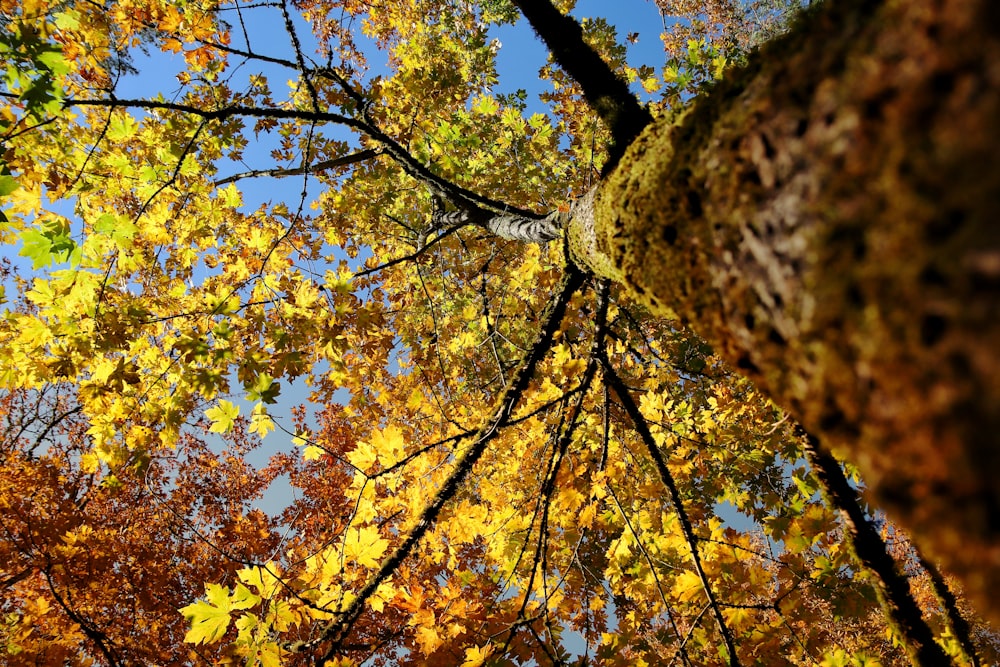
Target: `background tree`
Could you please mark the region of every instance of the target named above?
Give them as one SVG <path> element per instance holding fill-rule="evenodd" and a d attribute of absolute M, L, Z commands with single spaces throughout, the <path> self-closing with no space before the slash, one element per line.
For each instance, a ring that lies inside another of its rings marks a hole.
<path fill-rule="evenodd" d="M 573 261 L 600 272 L 577 244 L 548 243 L 588 219 L 572 202 L 588 192 L 606 163 L 632 164 L 620 154 L 652 113 L 672 114 L 694 85 L 743 55 L 752 19 L 733 12 L 687 16 L 710 26 L 680 61 L 674 53 L 662 73 L 626 66 L 624 41 L 600 19 L 581 23 L 581 36 L 622 76 L 664 99 L 613 118 L 629 95 L 594 104 L 589 89 L 549 64 L 545 113 L 529 111 L 524 93 L 499 92 L 491 27 L 518 16 L 508 3 L 263 3 L 255 6 L 178 3 L 52 4 L 3 4 L 8 77 L 4 121 L 5 239 L 33 264 L 29 282 L 14 273 L 4 281 L 15 295 L 0 330 L 7 431 L 2 508 L 11 558 L 5 561 L 7 652 L 29 663 L 64 655 L 107 662 L 397 663 L 569 662 L 710 664 L 903 662 L 991 659 L 994 639 L 981 625 L 965 628 L 944 584 L 859 501 L 828 454 L 675 319 L 652 319 L 629 291 L 579 271 Z M 129 70 L 128 50 L 140 46 L 184 55 L 178 81 L 142 97 L 114 93 Z M 248 505 L 279 474 L 287 475 L 299 497 L 273 520 Z M 256 472 L 241 457 L 264 438 L 297 444 Z M 268 178 L 296 178 L 298 197 L 245 205 Z M 288 48 L 265 55 L 251 35 L 260 24 L 284 27 Z M 289 417 L 276 408 L 299 377 L 309 383 L 309 401 Z M 368 69 L 371 42 L 388 56 L 388 66 Z M 121 614 L 123 598 L 152 622 Z M 290 77 L 287 94 L 272 91 L 273 81 Z M 911 581 L 892 584 L 897 562 Z"/>

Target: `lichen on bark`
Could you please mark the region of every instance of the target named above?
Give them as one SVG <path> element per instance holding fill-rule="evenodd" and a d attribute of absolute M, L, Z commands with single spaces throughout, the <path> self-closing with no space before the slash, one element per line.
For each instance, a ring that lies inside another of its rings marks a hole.
<path fill-rule="evenodd" d="M 983 612 L 1000 622 L 1000 487 L 1000 199 L 1000 122 L 1000 10 L 990 0 L 832 1 L 808 15 L 788 36 L 768 46 L 676 118 L 661 119 L 647 127 L 596 192 L 591 216 L 576 216 L 566 231 L 578 260 L 596 272 L 622 281 L 655 311 L 674 313 L 830 446 L 860 466 L 878 502 L 912 533 L 919 545 L 960 576 Z"/>

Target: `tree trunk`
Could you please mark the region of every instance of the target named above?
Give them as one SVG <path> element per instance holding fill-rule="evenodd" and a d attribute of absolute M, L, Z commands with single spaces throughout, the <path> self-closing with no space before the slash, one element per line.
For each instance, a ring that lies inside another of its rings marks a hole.
<path fill-rule="evenodd" d="M 836 0 L 807 15 L 788 36 L 754 55 L 748 68 L 734 71 L 679 118 L 663 118 L 648 126 L 590 200 L 577 207 L 567 233 L 574 258 L 597 273 L 623 282 L 656 312 L 677 315 L 822 440 L 861 468 L 879 504 L 912 533 L 917 544 L 959 576 L 983 613 L 1000 622 L 1000 414 L 1000 7 L 992 0 Z"/>

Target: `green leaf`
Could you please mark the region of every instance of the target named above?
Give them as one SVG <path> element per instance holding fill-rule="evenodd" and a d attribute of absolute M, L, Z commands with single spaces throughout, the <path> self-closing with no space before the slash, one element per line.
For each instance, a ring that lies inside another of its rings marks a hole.
<path fill-rule="evenodd" d="M 57 12 L 54 16 L 54 24 L 61 30 L 72 30 L 79 27 L 79 12 L 75 10 Z"/>
<path fill-rule="evenodd" d="M 206 410 L 206 416 L 213 422 L 209 429 L 211 432 L 225 433 L 232 429 L 235 420 L 239 414 L 239 407 L 226 400 L 219 400 L 219 406 Z"/>
<path fill-rule="evenodd" d="M 493 97 L 485 96 L 478 99 L 473 106 L 473 110 L 478 113 L 484 115 L 491 116 L 497 113 L 500 108 L 496 100 Z"/>
<path fill-rule="evenodd" d="M 230 619 L 230 603 L 228 589 L 217 584 L 207 584 L 206 589 L 207 601 L 200 600 L 190 605 L 184 607 L 179 611 L 191 624 L 191 629 L 186 633 L 184 641 L 188 643 L 201 644 L 207 644 L 216 642 L 226 633 Z"/>
<path fill-rule="evenodd" d="M 260 373 L 252 383 L 246 383 L 244 387 L 248 394 L 248 399 L 254 401 L 261 401 L 268 404 L 274 404 L 280 392 L 281 383 L 276 381 L 268 373 Z"/>
<path fill-rule="evenodd" d="M 130 248 L 132 244 L 132 240 L 138 231 L 138 228 L 132 220 L 110 214 L 104 214 L 94 222 L 94 231 L 100 234 L 108 236 L 117 248 L 124 250 Z"/>
<path fill-rule="evenodd" d="M 46 266 L 52 261 L 52 245 L 50 240 L 43 233 L 36 229 L 27 229 L 19 235 L 22 243 L 22 247 L 17 254 L 31 260 L 34 269 L 38 269 Z"/>
<path fill-rule="evenodd" d="M 61 49 L 56 47 L 48 47 L 37 56 L 37 61 L 54 74 L 58 76 L 67 74 L 70 70 L 69 64 L 64 57 Z"/>
<path fill-rule="evenodd" d="M 253 593 L 245 586 L 241 583 L 237 584 L 229 603 L 229 609 L 248 609 L 256 606 L 261 602 L 261 598 Z"/>
<path fill-rule="evenodd" d="M 63 219 L 50 219 L 41 224 L 41 229 L 34 228 L 26 230 L 19 235 L 22 242 L 22 248 L 18 254 L 32 260 L 33 268 L 37 269 L 47 266 L 52 263 L 66 261 L 77 247 L 76 243 L 70 235 L 70 228 L 68 222 Z"/>
<path fill-rule="evenodd" d="M 137 133 L 138 125 L 132 117 L 127 115 L 118 115 L 111 121 L 106 135 L 109 140 L 116 142 L 125 141 L 132 138 Z"/>
<path fill-rule="evenodd" d="M 13 176 L 7 175 L 0 175 L 0 197 L 8 196 L 9 195 L 20 187 L 20 185 Z"/>

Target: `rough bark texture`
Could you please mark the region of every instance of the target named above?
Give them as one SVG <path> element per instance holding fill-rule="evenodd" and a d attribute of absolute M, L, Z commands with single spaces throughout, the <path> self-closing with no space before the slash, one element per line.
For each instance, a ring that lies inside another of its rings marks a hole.
<path fill-rule="evenodd" d="M 468 224 L 482 227 L 493 235 L 504 239 L 532 243 L 546 243 L 561 237 L 563 233 L 561 215 L 558 211 L 541 218 L 527 217 L 517 214 L 497 214 L 485 209 L 477 208 L 435 213 L 433 222 L 437 229 Z"/>
<path fill-rule="evenodd" d="M 959 576 L 983 613 L 1000 622 L 1000 401 L 1000 6 L 992 0 L 838 0 L 809 15 L 789 37 L 767 47 L 677 119 L 661 119 L 644 131 L 596 193 L 591 217 L 577 214 L 566 234 L 577 259 L 603 275 L 623 281 L 656 311 L 675 313 L 800 420 L 821 441 L 861 467 L 880 504 L 911 532 L 921 548 Z"/>

